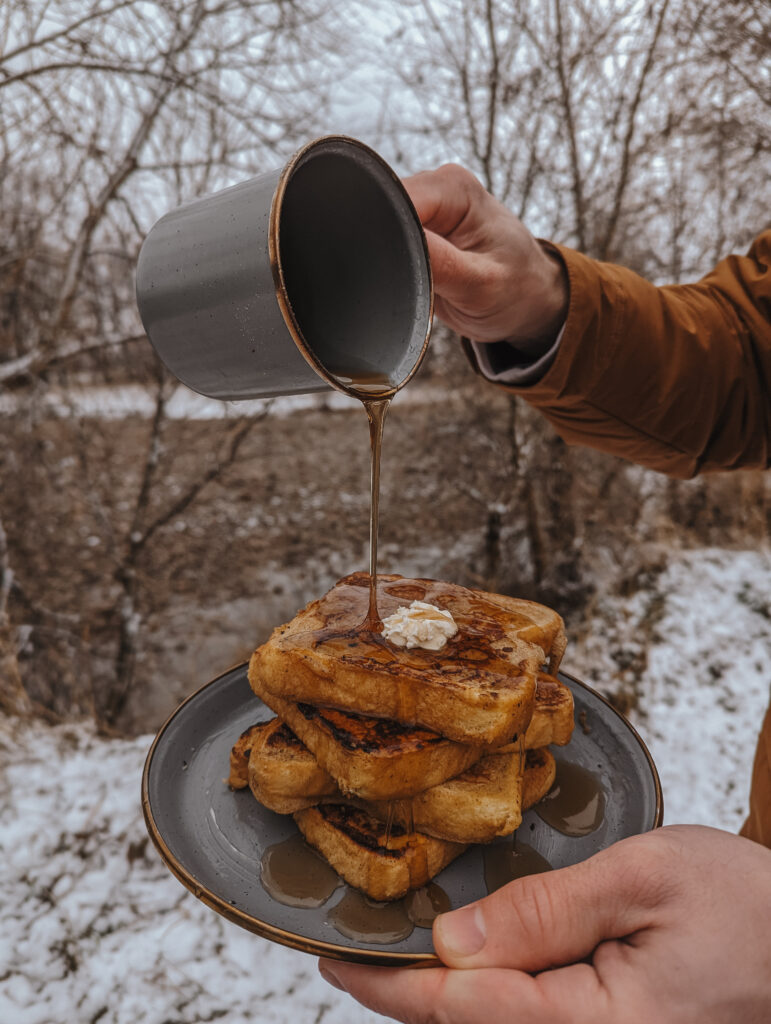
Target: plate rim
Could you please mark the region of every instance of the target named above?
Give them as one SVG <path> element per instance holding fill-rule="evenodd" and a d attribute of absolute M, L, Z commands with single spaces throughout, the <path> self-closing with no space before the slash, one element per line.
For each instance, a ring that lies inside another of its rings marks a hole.
<path fill-rule="evenodd" d="M 141 802 L 144 821 L 149 835 L 162 860 L 177 880 L 198 899 L 211 909 L 234 924 L 262 937 L 299 951 L 326 958 L 376 966 L 429 967 L 442 964 L 435 953 L 404 952 L 366 949 L 341 945 L 321 939 L 311 939 L 269 923 L 233 906 L 197 880 L 180 862 L 167 845 L 154 818 L 149 797 L 149 775 L 154 754 L 166 730 L 187 705 L 198 697 L 202 692 L 238 670 L 248 668 L 248 660 L 233 665 L 189 694 L 169 715 L 157 732 L 145 758 L 141 783 Z M 605 704 L 629 731 L 641 749 L 646 760 L 653 780 L 656 799 L 654 820 L 651 830 L 662 826 L 664 810 L 663 794 L 658 771 L 646 744 L 633 724 L 603 695 L 570 673 L 560 669 L 558 673 Z"/>

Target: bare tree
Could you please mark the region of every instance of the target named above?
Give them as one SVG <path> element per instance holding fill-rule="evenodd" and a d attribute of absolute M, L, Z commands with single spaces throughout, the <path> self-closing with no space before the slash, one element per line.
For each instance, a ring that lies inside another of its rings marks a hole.
<path fill-rule="evenodd" d="M 22 0 L 6 9 L 0 35 L 4 42 L 0 65 L 0 140 L 3 147 L 0 201 L 17 221 L 18 240 L 3 261 L 0 286 L 6 295 L 32 295 L 43 265 L 46 283 L 30 320 L 28 303 L 7 299 L 0 350 L 13 358 L 0 369 L 0 381 L 39 372 L 55 360 L 70 359 L 96 343 L 115 346 L 133 340 L 140 332 L 126 288 L 119 309 L 95 300 L 106 274 L 113 284 L 121 273 L 126 279 L 142 237 L 159 213 L 185 198 L 221 186 L 287 151 L 318 119 L 332 62 L 312 57 L 311 39 L 324 44 L 321 1 L 300 6 L 262 0 L 177 0 L 153 3 L 64 0 L 53 8 L 43 0 Z"/>
<path fill-rule="evenodd" d="M 597 258 L 623 263 L 658 282 L 697 277 L 728 249 L 744 245 L 768 219 L 769 143 L 768 129 L 770 21 L 767 5 L 753 0 L 662 0 L 567 3 L 563 0 L 415 0 L 399 5 L 399 22 L 387 39 L 387 52 L 407 93 L 385 93 L 383 123 L 390 126 L 395 152 L 413 170 L 450 159 L 470 167 L 488 189 L 515 211 L 536 234 L 573 246 Z M 510 420 L 512 486 L 506 488 L 506 515 L 516 517 L 528 542 L 532 579 L 537 585 L 578 575 L 582 523 L 571 506 L 577 458 L 547 428 L 512 406 Z M 517 566 L 491 565 L 506 555 L 498 541 L 487 545 L 488 574 L 503 578 L 521 575 Z M 481 524 L 487 538 L 498 537 L 499 503 L 492 499 Z M 614 481 L 620 466 L 611 462 Z"/>
<path fill-rule="evenodd" d="M 280 164 L 298 143 L 323 125 L 330 86 L 341 72 L 335 10 L 324 0 L 298 4 L 273 0 L 109 0 L 18 0 L 0 7 L 0 387 L 17 410 L 13 432 L 17 465 L 33 465 L 46 493 L 55 493 L 62 465 L 46 458 L 48 423 L 42 400 L 51 389 L 66 406 L 73 383 L 106 379 L 146 382 L 156 402 L 129 498 L 109 499 L 102 484 L 123 457 L 90 421 L 70 415 L 75 446 L 67 485 L 79 496 L 105 557 L 88 571 L 98 601 L 82 600 L 76 609 L 46 602 L 37 543 L 52 562 L 69 524 L 35 505 L 23 479 L 0 496 L 0 536 L 0 655 L 3 697 L 33 692 L 16 657 L 21 646 L 47 657 L 59 642 L 58 688 L 37 695 L 51 707 L 68 710 L 92 710 L 108 726 L 116 722 L 132 683 L 140 626 L 148 600 L 148 581 L 142 574 L 143 558 L 167 528 L 231 465 L 259 416 L 235 418 L 207 465 L 192 467 L 181 493 L 168 493 L 166 477 L 175 455 L 166 438 L 169 381 L 153 361 L 135 310 L 132 272 L 142 238 L 157 217 L 175 204 Z"/>

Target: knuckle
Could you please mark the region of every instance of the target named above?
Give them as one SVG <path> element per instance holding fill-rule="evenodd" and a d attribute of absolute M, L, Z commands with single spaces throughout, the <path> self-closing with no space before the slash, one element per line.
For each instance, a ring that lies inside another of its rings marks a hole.
<path fill-rule="evenodd" d="M 454 163 L 444 163 L 435 172 L 442 177 L 448 185 L 462 189 L 467 192 L 478 191 L 482 190 L 481 184 L 475 176 L 469 170 L 458 164 Z"/>
<path fill-rule="evenodd" d="M 486 261 L 483 267 L 479 267 L 479 277 L 476 283 L 476 300 L 479 307 L 487 312 L 493 312 L 501 306 L 503 295 L 511 302 L 511 289 L 505 267 L 491 261 Z"/>
<path fill-rule="evenodd" d="M 534 938 L 553 935 L 558 922 L 559 909 L 551 889 L 540 881 L 537 876 L 529 876 L 506 886 L 500 892 L 507 902 L 500 909 L 526 937 Z"/>
<path fill-rule="evenodd" d="M 428 972 L 430 979 L 428 986 L 430 990 L 430 997 L 427 1005 L 416 1009 L 412 1024 L 454 1024 L 455 1019 L 449 1008 L 451 1003 L 451 994 L 449 990 L 452 976 L 450 971 L 433 969 Z"/>
<path fill-rule="evenodd" d="M 678 855 L 676 848 L 665 835 L 649 833 L 630 842 L 625 854 L 625 868 L 628 890 L 641 904 L 653 907 L 670 897 L 677 888 L 676 877 L 672 869 Z"/>

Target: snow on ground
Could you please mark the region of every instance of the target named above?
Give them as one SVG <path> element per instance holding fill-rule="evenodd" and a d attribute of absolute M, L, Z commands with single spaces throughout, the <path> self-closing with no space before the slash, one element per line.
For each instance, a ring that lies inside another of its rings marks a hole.
<path fill-rule="evenodd" d="M 218 1020 L 230 1024 L 302 1024 L 375 1022 L 383 1019 L 358 1008 L 346 996 L 320 980 L 313 957 L 281 947 L 233 926 L 198 902 L 171 876 L 147 840 L 139 800 L 140 776 L 151 736 L 127 742 L 98 739 L 89 727 L 14 727 L 7 721 L 0 732 L 0 753 L 6 765 L 0 823 L 0 1021 L 9 1024 L 189 1024 Z"/>
<path fill-rule="evenodd" d="M 361 408 L 359 400 L 329 388 L 315 393 L 238 401 L 223 401 L 206 397 L 179 383 L 166 404 L 166 413 L 169 418 L 179 420 L 206 420 L 255 415 L 265 412 L 279 418 L 290 416 L 299 411 L 320 409 L 345 410 Z M 153 417 L 156 399 L 152 390 L 141 385 L 89 385 L 68 387 L 65 391 L 52 386 L 40 399 L 41 410 L 52 416 L 96 418 L 103 420 L 120 420 L 134 415 L 146 418 Z M 400 392 L 395 400 L 401 405 L 420 405 L 446 401 L 448 392 L 444 388 L 416 383 L 410 388 Z M 17 414 L 23 401 L 11 392 L 0 395 L 0 416 Z"/>
<path fill-rule="evenodd" d="M 319 979 L 313 957 L 272 944 L 225 922 L 184 890 L 163 866 L 146 837 L 139 804 L 140 773 L 150 736 L 129 741 L 98 739 L 87 725 L 51 727 L 0 720 L 0 1020 L 5 1024 L 189 1024 L 218 1020 L 231 1024 L 269 1024 L 291 1020 L 295 1024 L 366 1024 L 384 1019 L 363 1010 Z M 588 637 L 569 648 L 565 668 L 603 688 L 630 677 L 635 665 L 640 704 L 633 718 L 651 748 L 662 776 L 668 821 L 707 822 L 736 830 L 744 813 L 755 736 L 769 692 L 771 656 L 771 609 L 768 553 L 704 550 L 673 554 L 668 569 L 634 595 L 600 601 Z"/>
<path fill-rule="evenodd" d="M 661 777 L 665 806 L 665 823 L 701 823 L 737 831 L 746 815 L 749 784 L 757 734 L 771 693 L 771 554 L 767 551 L 734 551 L 703 549 L 671 554 L 669 567 L 648 586 L 626 599 L 608 597 L 599 604 L 585 641 L 566 651 L 565 667 L 601 691 L 610 678 L 631 680 L 638 673 L 639 708 L 629 716 L 649 747 Z"/>

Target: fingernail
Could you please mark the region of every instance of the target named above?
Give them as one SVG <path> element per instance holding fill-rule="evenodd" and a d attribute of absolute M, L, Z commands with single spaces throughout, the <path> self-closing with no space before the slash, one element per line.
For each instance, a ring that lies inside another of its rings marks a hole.
<path fill-rule="evenodd" d="M 342 991 L 347 991 L 334 973 L 328 967 L 320 967 L 319 971 L 323 979 L 332 986 Z"/>
<path fill-rule="evenodd" d="M 438 918 L 435 927 L 439 934 L 440 941 L 450 955 L 454 957 L 468 957 L 480 951 L 484 945 L 486 936 L 483 915 L 480 906 L 473 906 L 442 915 Z"/>

